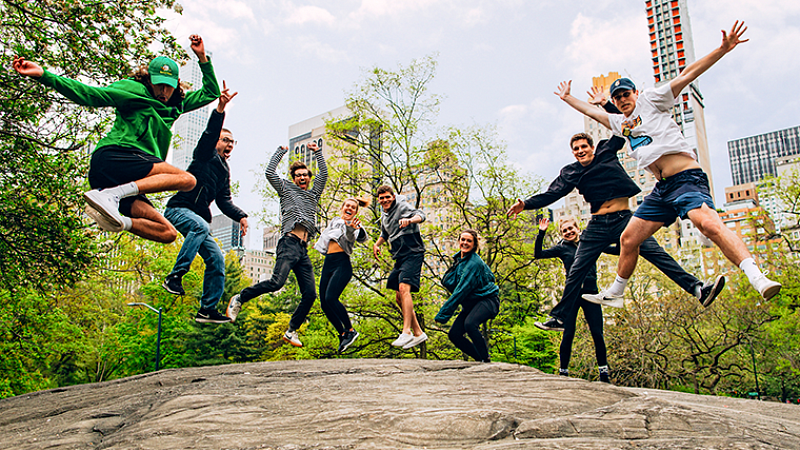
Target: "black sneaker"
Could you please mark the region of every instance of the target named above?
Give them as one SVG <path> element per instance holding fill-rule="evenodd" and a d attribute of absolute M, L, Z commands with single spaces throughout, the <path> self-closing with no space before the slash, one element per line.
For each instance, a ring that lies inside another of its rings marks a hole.
<path fill-rule="evenodd" d="M 558 331 L 563 332 L 564 330 L 563 322 L 562 322 L 554 317 L 550 317 L 545 323 L 539 322 L 535 322 L 535 326 L 543 330 L 550 331 Z"/>
<path fill-rule="evenodd" d="M 711 306 L 711 304 L 723 289 L 725 284 L 725 277 L 720 274 L 713 283 L 708 283 L 702 286 L 700 295 L 698 298 L 699 302 L 705 307 Z"/>
<path fill-rule="evenodd" d="M 215 309 L 209 309 L 201 308 L 197 313 L 195 317 L 195 321 L 201 323 L 210 323 L 219 324 L 231 322 L 230 318 L 220 313 Z"/>
<path fill-rule="evenodd" d="M 608 372 L 601 372 L 599 375 L 599 381 L 605 383 L 609 383 L 610 385 L 610 376 Z"/>
<path fill-rule="evenodd" d="M 175 295 L 185 295 L 185 291 L 182 286 L 182 281 L 181 277 L 173 276 L 168 276 L 162 284 L 162 287 L 168 292 Z"/>
<path fill-rule="evenodd" d="M 345 331 L 340 338 L 340 344 L 338 348 L 338 352 L 341 353 L 345 351 L 359 336 L 359 333 L 354 330 L 352 331 Z"/>

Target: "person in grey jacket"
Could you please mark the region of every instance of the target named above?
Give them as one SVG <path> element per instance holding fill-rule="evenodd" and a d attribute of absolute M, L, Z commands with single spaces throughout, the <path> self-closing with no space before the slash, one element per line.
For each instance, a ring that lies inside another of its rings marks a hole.
<path fill-rule="evenodd" d="M 478 232 L 469 229 L 462 232 L 459 239 L 460 251 L 453 256 L 454 263 L 442 279 L 442 285 L 452 294 L 443 305 L 434 320 L 440 323 L 446 323 L 452 316 L 460 304 L 462 309 L 450 329 L 448 336 L 457 348 L 477 361 L 490 362 L 487 345 L 480 331 L 480 325 L 496 317 L 499 312 L 499 289 L 495 283 L 495 277 L 489 268 L 477 253 L 479 246 Z"/>
<path fill-rule="evenodd" d="M 355 340 L 360 335 L 353 327 L 346 309 L 339 299 L 344 289 L 352 277 L 352 265 L 350 259 L 355 241 L 364 243 L 368 237 L 357 215 L 360 206 L 366 206 L 368 201 L 358 198 L 348 198 L 343 203 L 341 210 L 341 216 L 334 218 L 322 232 L 314 248 L 325 256 L 320 278 L 319 291 L 321 308 L 330 322 L 338 332 L 340 341 L 338 352 L 344 352 Z"/>
<path fill-rule="evenodd" d="M 408 349 L 427 341 L 427 335 L 422 331 L 413 308 L 412 292 L 418 292 L 420 288 L 420 279 L 425 250 L 418 224 L 427 219 L 423 212 L 412 207 L 403 196 L 396 196 L 391 186 L 383 185 L 377 189 L 378 201 L 383 209 L 380 221 L 381 225 L 381 234 L 373 247 L 373 253 L 376 259 L 380 257 L 380 245 L 388 241 L 390 245 L 390 252 L 395 263 L 387 281 L 387 288 L 397 291 L 396 301 L 401 310 L 403 318 L 403 329 L 398 337 L 391 345 Z"/>

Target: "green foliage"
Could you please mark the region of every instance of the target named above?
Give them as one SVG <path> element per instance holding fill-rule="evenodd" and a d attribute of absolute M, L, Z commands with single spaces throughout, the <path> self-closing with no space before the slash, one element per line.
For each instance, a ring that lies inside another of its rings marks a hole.
<path fill-rule="evenodd" d="M 0 75 L 0 201 L 0 289 L 13 290 L 23 286 L 47 291 L 79 281 L 95 259 L 94 234 L 82 221 L 82 194 L 91 144 L 99 139 L 108 123 L 110 110 L 94 112 L 76 106 L 60 95 L 18 74 L 10 68 L 14 55 L 23 56 L 59 74 L 96 83 L 110 83 L 131 73 L 131 63 L 140 64 L 153 56 L 150 45 L 160 41 L 168 54 L 182 55 L 171 35 L 160 27 L 164 20 L 155 15 L 155 8 L 171 8 L 173 1 L 108 1 L 88 3 L 57 0 L 45 2 L 0 2 L 0 36 L 0 63 L 4 68 Z"/>

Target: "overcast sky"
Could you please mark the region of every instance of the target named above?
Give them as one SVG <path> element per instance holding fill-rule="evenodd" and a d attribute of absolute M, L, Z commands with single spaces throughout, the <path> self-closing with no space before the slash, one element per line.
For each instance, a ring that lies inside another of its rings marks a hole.
<path fill-rule="evenodd" d="M 552 94 L 561 80 L 573 79 L 573 93 L 582 94 L 591 86 L 591 77 L 615 71 L 634 80 L 640 89 L 653 86 L 644 0 L 541 1 L 507 0 L 353 0 L 321 1 L 262 0 L 258 1 L 181 0 L 183 15 L 165 11 L 166 25 L 188 51 L 188 35 L 200 33 L 213 57 L 217 77 L 239 93 L 227 110 L 226 127 L 231 129 L 239 143 L 230 160 L 232 179 L 242 186 L 235 202 L 250 213 L 260 210 L 263 200 L 252 190 L 257 178 L 264 177 L 258 165 L 266 162 L 278 145 L 288 145 L 288 126 L 343 105 L 345 93 L 363 78 L 364 70 L 375 66 L 390 69 L 438 52 L 439 68 L 430 90 L 443 96 L 439 125 L 495 125 L 510 157 L 524 171 L 551 180 L 562 166 L 572 161 L 567 138 L 583 129 L 583 118 Z M 729 140 L 800 125 L 800 3 L 796 0 L 689 0 L 689 13 L 696 55 L 698 59 L 720 45 L 722 28 L 728 30 L 737 18 L 749 26 L 744 37 L 751 39 L 726 56 L 698 80 L 706 105 L 705 112 L 717 203 L 723 203 L 724 188 L 732 184 L 726 144 Z M 249 248 L 261 249 L 260 230 L 250 236 Z"/>

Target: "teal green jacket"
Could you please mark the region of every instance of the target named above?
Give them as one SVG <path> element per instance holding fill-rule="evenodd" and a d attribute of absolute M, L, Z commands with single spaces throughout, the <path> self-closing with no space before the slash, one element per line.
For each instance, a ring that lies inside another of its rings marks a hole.
<path fill-rule="evenodd" d="M 461 251 L 453 256 L 455 263 L 442 279 L 442 285 L 452 294 L 443 305 L 435 318 L 436 322 L 445 323 L 450 319 L 459 305 L 469 298 L 480 300 L 494 296 L 499 293 L 499 289 L 495 283 L 495 278 L 491 270 L 480 257 L 477 253 L 470 253 L 465 259 L 461 260 Z"/>
<path fill-rule="evenodd" d="M 214 71 L 210 61 L 200 64 L 203 77 L 203 86 L 199 90 L 187 92 L 182 102 L 176 106 L 168 106 L 152 96 L 145 85 L 132 79 L 117 81 L 106 87 L 93 87 L 71 79 L 55 75 L 47 71 L 37 80 L 42 84 L 52 88 L 79 105 L 95 107 L 114 107 L 116 111 L 116 119 L 110 132 L 98 142 L 97 148 L 111 145 L 127 148 L 135 148 L 165 160 L 172 138 L 171 126 L 182 113 L 197 109 L 217 99 L 221 94 Z"/>

